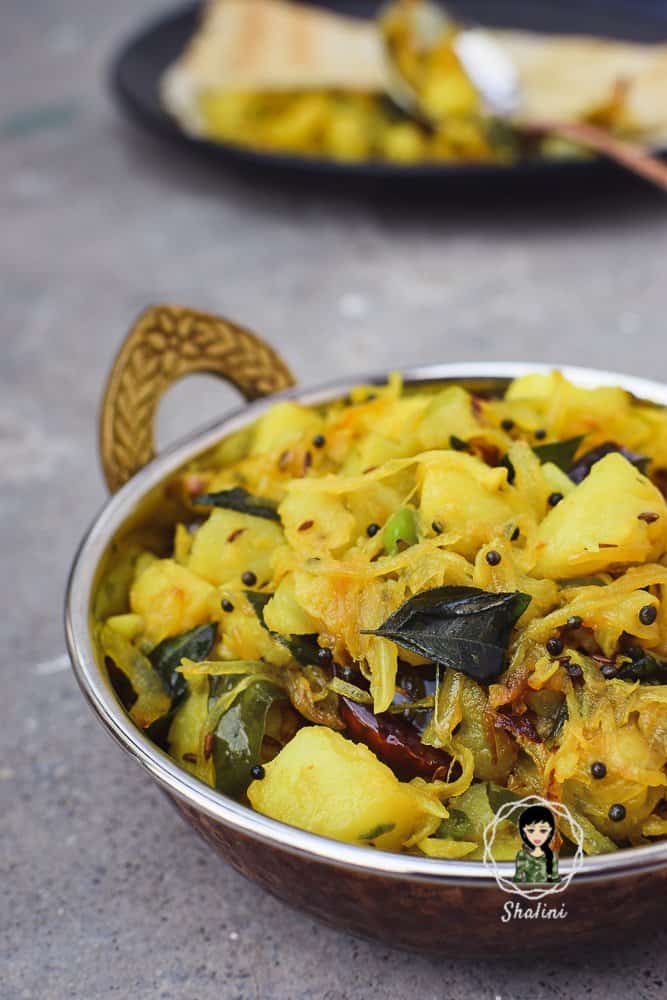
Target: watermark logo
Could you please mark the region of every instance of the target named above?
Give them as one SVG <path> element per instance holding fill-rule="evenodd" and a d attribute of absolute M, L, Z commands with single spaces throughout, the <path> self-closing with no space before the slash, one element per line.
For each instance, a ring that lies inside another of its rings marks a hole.
<path fill-rule="evenodd" d="M 583 844 L 584 834 L 581 826 L 564 804 L 545 800 L 539 796 L 531 795 L 521 799 L 501 804 L 491 823 L 484 829 L 484 848 L 483 863 L 492 872 L 498 886 L 503 892 L 526 900 L 539 901 L 547 897 L 564 893 L 583 864 Z M 494 856 L 494 846 L 500 825 L 508 819 L 516 823 L 522 843 L 515 859 L 514 875 L 510 877 L 501 871 Z M 524 907 L 517 901 L 506 901 L 501 920 L 506 921 L 515 917 L 562 918 L 566 916 L 565 907 L 551 908 L 538 902 L 537 907 Z M 554 845 L 558 819 L 567 821 L 570 836 L 576 842 L 576 849 L 565 874 L 560 875 L 558 853 Z"/>

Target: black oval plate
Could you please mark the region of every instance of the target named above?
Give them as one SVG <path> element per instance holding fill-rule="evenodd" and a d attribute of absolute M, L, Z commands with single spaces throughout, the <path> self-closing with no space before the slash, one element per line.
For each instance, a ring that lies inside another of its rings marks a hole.
<path fill-rule="evenodd" d="M 556 173 L 586 174 L 609 165 L 600 160 L 562 159 L 525 159 L 508 165 L 488 163 L 427 163 L 406 165 L 377 161 L 346 163 L 323 157 L 310 157 L 262 151 L 226 143 L 203 140 L 187 135 L 161 105 L 158 84 L 164 71 L 180 54 L 197 27 L 201 4 L 196 3 L 167 14 L 146 26 L 124 44 L 114 58 L 111 70 L 112 91 L 122 110 L 150 132 L 223 161 L 266 167 L 283 172 L 293 172 L 344 178 L 423 180 L 430 179 L 477 178 L 485 180 Z M 584 33 L 651 42 L 667 41 L 667 2 L 662 0 L 505 0 L 457 0 L 449 5 L 464 19 L 483 24 L 551 32 Z M 372 17 L 379 5 L 378 0 L 311 0 L 321 6 L 352 16 Z"/>

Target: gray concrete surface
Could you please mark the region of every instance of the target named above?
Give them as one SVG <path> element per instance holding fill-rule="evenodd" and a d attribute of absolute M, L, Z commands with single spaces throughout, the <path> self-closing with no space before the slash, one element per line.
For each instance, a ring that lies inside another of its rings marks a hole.
<path fill-rule="evenodd" d="M 377 192 L 358 194 L 277 185 L 271 177 L 250 178 L 194 161 L 139 134 L 120 120 L 103 91 L 104 66 L 116 40 L 159 2 L 81 0 L 5 1 L 0 12 L 0 190 L 1 387 L 0 402 L 0 549 L 2 561 L 2 708 L 0 730 L 0 994 L 2 1000 L 124 997 L 197 1000 L 371 1000 L 408 996 L 429 1000 L 663 997 L 667 980 L 663 933 L 624 950 L 543 960 L 528 949 L 521 962 L 430 961 L 354 940 L 288 910 L 217 861 L 183 824 L 139 770 L 110 742 L 84 704 L 65 662 L 61 615 L 65 577 L 76 543 L 105 495 L 96 458 L 96 413 L 102 381 L 130 319 L 148 302 L 167 299 L 219 310 L 261 331 L 281 348 L 300 378 L 313 380 L 370 366 L 445 359 L 522 358 L 599 365 L 664 378 L 667 235 L 665 201 L 636 184 L 596 185 L 578 196 L 561 186 L 525 201 L 519 189 L 499 203 L 489 193 L 480 207 L 462 193 L 443 193 L 434 207 Z M 225 409 L 233 395 L 202 379 L 193 400 L 192 385 L 174 390 L 161 415 L 161 438 L 170 439 Z"/>

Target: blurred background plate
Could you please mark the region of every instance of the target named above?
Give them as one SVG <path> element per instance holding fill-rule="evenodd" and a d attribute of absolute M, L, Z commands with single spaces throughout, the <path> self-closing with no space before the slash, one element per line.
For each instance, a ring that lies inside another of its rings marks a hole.
<path fill-rule="evenodd" d="M 164 70 L 177 58 L 196 29 L 201 4 L 195 3 L 168 13 L 147 25 L 123 44 L 114 58 L 111 71 L 112 91 L 122 110 L 143 127 L 158 136 L 222 161 L 268 168 L 282 172 L 380 180 L 450 180 L 459 177 L 487 180 L 514 177 L 552 178 L 556 173 L 582 177 L 603 170 L 619 171 L 618 167 L 601 160 L 581 159 L 524 159 L 508 165 L 493 163 L 427 163 L 407 165 L 377 161 L 346 163 L 323 157 L 309 157 L 256 150 L 225 143 L 208 141 L 187 135 L 160 104 L 159 83 Z M 463 18 L 490 26 L 520 28 L 553 33 L 584 33 L 647 42 L 667 42 L 667 0 L 453 0 L 448 6 Z M 350 16 L 373 17 L 381 3 L 376 0 L 316 0 L 318 5 Z"/>

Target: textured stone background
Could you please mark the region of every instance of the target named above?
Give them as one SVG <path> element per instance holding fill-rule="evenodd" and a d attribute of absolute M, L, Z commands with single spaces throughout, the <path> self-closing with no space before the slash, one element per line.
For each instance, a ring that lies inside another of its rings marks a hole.
<path fill-rule="evenodd" d="M 82 701 L 65 661 L 61 611 L 67 568 L 78 540 L 105 495 L 96 460 L 96 412 L 103 379 L 130 319 L 149 302 L 166 299 L 221 311 L 261 331 L 282 350 L 300 378 L 314 380 L 371 366 L 444 360 L 528 358 L 596 365 L 664 378 L 667 235 L 665 201 L 636 183 L 596 184 L 577 194 L 559 185 L 527 198 L 519 188 L 498 203 L 491 192 L 442 191 L 418 202 L 380 192 L 354 193 L 277 184 L 273 179 L 230 174 L 146 139 L 121 121 L 106 98 L 102 77 L 116 39 L 161 4 L 147 0 L 4 1 L 0 13 L 0 206 L 1 372 L 0 417 L 0 551 L 2 555 L 2 722 L 0 726 L 0 995 L 4 1000 L 125 997 L 200 1000 L 334 1000 L 413 996 L 424 1000 L 664 997 L 664 936 L 612 954 L 568 955 L 548 964 L 528 952 L 521 962 L 435 962 L 355 941 L 286 909 L 214 859 L 133 765 L 111 744 Z M 174 390 L 161 413 L 160 436 L 165 441 L 222 411 L 233 395 L 206 379 Z"/>

